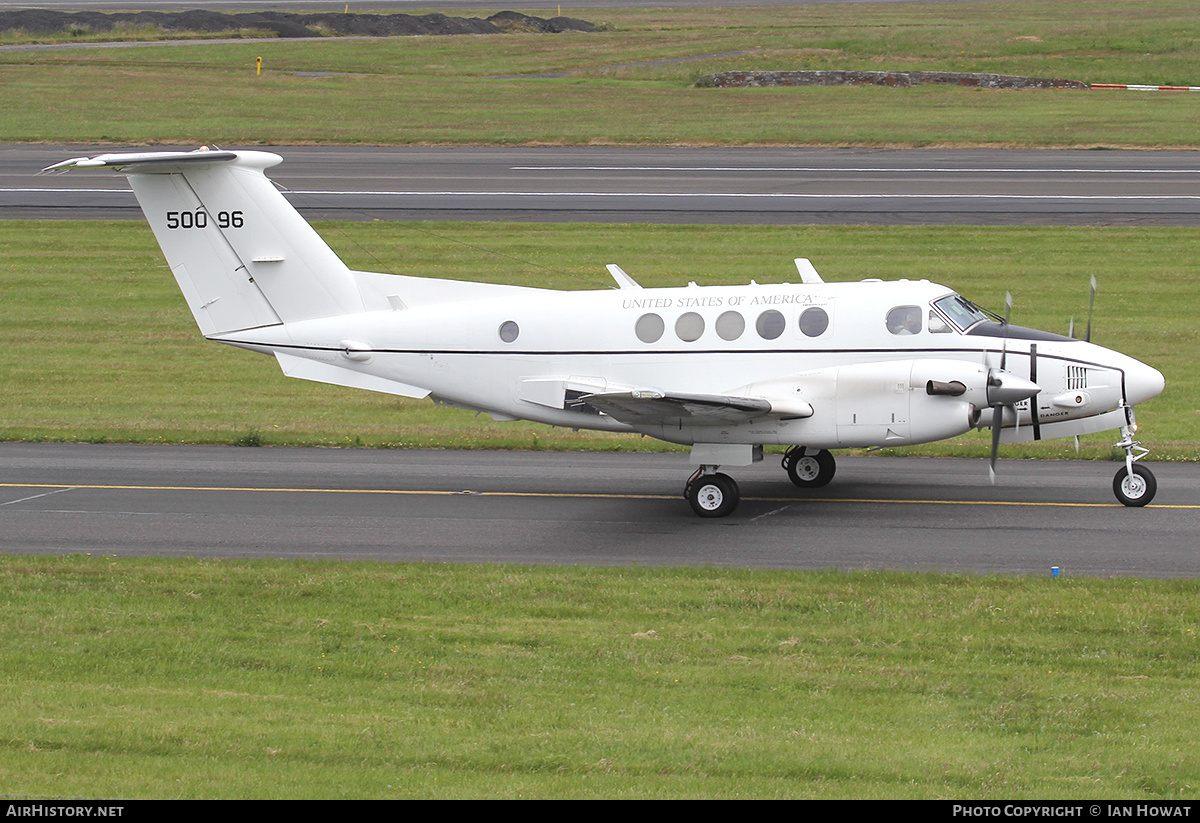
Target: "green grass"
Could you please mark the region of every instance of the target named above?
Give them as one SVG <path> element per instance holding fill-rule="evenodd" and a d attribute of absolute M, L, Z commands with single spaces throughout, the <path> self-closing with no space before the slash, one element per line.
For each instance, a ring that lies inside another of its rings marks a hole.
<path fill-rule="evenodd" d="M 885 88 L 698 89 L 693 82 L 703 74 L 732 69 L 913 69 L 1011 73 L 1101 82 L 1200 85 L 1200 10 L 1189 0 L 1065 0 L 1059 3 L 1029 2 L 931 4 L 778 7 L 774 8 L 605 10 L 587 14 L 606 29 L 595 33 L 271 41 L 239 44 L 0 53 L 0 140 L 144 143 L 452 143 L 670 144 L 1118 146 L 1196 146 L 1195 98 L 1186 94 L 1056 91 L 1001 91 L 941 87 Z M 568 71 L 558 79 L 497 79 Z M 297 77 L 296 71 L 341 72 L 335 76 Z M 702 59 L 646 66 L 648 60 Z M 255 60 L 261 55 L 265 73 L 255 76 Z"/>
<path fill-rule="evenodd" d="M 1191 361 L 1199 343 L 1193 305 L 1180 297 L 1193 291 L 1200 230 L 1187 228 L 857 227 L 372 223 L 320 223 L 320 229 L 351 267 L 419 276 L 453 277 L 559 288 L 609 288 L 604 264 L 616 261 L 646 286 L 788 281 L 795 278 L 792 257 L 809 256 L 827 280 L 926 278 L 953 287 L 985 306 L 1002 307 L 1006 289 L 1015 296 L 1014 323 L 1064 332 L 1072 315 L 1080 325 L 1086 316 L 1088 277 L 1100 278 L 1093 340 L 1153 364 L 1167 376 L 1166 394 L 1139 409 L 1140 435 L 1158 459 L 1200 459 L 1197 425 L 1200 380 Z M 669 448 L 651 439 L 556 429 L 530 423 L 501 423 L 434 404 L 284 378 L 273 359 L 206 342 L 199 334 L 146 226 L 138 222 L 6 221 L 0 240 L 0 372 L 7 376 L 0 404 L 0 439 L 343 446 L 632 450 Z M 990 448 L 985 432 L 943 443 L 903 450 L 907 454 L 981 456 Z M 1070 440 L 1006 447 L 1009 456 L 1075 456 Z M 1084 457 L 1110 457 L 1113 435 L 1107 433 L 1084 438 Z"/>
<path fill-rule="evenodd" d="M 759 798 L 1188 799 L 1200 789 L 1200 768 L 1193 754 L 1200 723 L 1197 667 L 1200 595 L 1196 581 L 1089 580 L 680 569 L 575 569 L 355 563 L 172 561 L 69 556 L 56 558 L 0 557 L 0 596 L 5 604 L 5 630 L 0 637 L 0 782 L 8 796 L 163 798 Z"/>

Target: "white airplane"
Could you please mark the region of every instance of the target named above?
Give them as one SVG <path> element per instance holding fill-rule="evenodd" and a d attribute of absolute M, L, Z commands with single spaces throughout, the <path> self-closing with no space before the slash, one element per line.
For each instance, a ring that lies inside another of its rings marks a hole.
<path fill-rule="evenodd" d="M 1138 461 L 1148 453 L 1135 439 L 1134 407 L 1162 393 L 1162 373 L 1124 354 L 1069 337 L 1010 325 L 943 286 L 924 281 L 825 283 L 806 259 L 796 259 L 800 283 L 643 289 L 616 265 L 607 266 L 617 289 L 566 291 L 350 271 L 264 174 L 283 159 L 274 153 L 201 149 L 197 151 L 108 154 L 65 161 L 43 170 L 110 169 L 125 172 L 201 331 L 207 339 L 274 356 L 287 376 L 399 395 L 487 413 L 497 420 L 525 419 L 562 427 L 636 433 L 691 447 L 691 463 L 699 467 L 685 485 L 685 496 L 698 516 L 719 517 L 733 512 L 740 498 L 737 483 L 717 468 L 761 461 L 765 444 L 790 446 L 781 462 L 793 484 L 807 489 L 826 485 L 836 472 L 830 449 L 901 446 L 958 437 L 973 428 L 992 427 L 992 470 L 999 444 L 1119 429 L 1126 460 L 1114 479 L 1114 493 L 1125 506 L 1145 506 L 1157 491 L 1154 475 Z"/>

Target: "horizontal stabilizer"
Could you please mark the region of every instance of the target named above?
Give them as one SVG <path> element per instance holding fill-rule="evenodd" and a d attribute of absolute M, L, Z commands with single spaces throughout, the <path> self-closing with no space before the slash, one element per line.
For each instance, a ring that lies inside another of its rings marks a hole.
<path fill-rule="evenodd" d="M 236 152 L 202 149 L 186 152 L 164 152 L 118 153 L 99 155 L 95 157 L 85 157 L 73 158 L 42 169 L 42 173 L 66 172 L 75 169 L 111 168 L 117 170 L 130 170 L 136 166 L 138 171 L 168 173 L 179 171 L 185 166 L 191 167 L 199 165 L 236 160 L 238 156 Z"/>

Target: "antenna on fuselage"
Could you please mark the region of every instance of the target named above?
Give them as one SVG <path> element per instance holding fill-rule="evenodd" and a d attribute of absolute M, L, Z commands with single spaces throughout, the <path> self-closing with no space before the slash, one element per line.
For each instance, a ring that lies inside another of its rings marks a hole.
<path fill-rule="evenodd" d="M 618 265 L 613 264 L 607 264 L 606 268 L 617 284 L 619 289 L 641 289 L 642 287 L 627 273 Z"/>
<path fill-rule="evenodd" d="M 794 262 L 801 278 L 801 282 L 805 284 L 819 284 L 824 282 L 810 260 L 806 258 L 795 258 Z"/>

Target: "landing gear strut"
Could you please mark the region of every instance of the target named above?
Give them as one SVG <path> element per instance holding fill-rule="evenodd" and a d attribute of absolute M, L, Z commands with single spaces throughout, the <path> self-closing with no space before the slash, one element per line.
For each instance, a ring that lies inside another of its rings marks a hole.
<path fill-rule="evenodd" d="M 805 446 L 794 446 L 785 453 L 782 459 L 782 465 L 794 485 L 803 488 L 817 488 L 825 486 L 833 479 L 836 469 L 836 461 L 829 451 L 823 449 L 809 455 Z"/>
<path fill-rule="evenodd" d="M 1132 407 L 1126 407 L 1128 424 L 1120 429 L 1122 438 L 1116 447 L 1124 449 L 1126 454 L 1125 465 L 1116 474 L 1113 481 L 1114 494 L 1123 505 L 1131 507 L 1145 506 L 1154 498 L 1157 488 L 1155 476 L 1147 467 L 1137 464 L 1150 451 L 1139 444 L 1133 437 L 1136 426 Z"/>
<path fill-rule="evenodd" d="M 697 516 L 711 518 L 728 516 L 737 507 L 740 497 L 738 484 L 729 476 L 716 471 L 717 465 L 702 465 L 686 484 L 684 494 Z"/>

